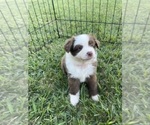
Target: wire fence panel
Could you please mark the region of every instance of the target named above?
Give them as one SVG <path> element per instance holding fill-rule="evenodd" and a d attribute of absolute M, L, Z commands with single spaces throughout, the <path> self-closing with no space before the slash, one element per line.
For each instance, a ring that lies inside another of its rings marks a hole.
<path fill-rule="evenodd" d="M 1 34 L 3 38 L 9 45 L 9 49 L 13 49 L 10 44 L 8 38 L 5 34 L 5 32 L 9 32 L 12 34 L 12 38 L 16 41 L 14 44 L 19 47 L 22 46 L 18 43 L 17 38 L 18 36 L 12 31 L 18 30 L 19 33 L 19 37 L 21 37 L 25 46 L 27 44 L 25 39 L 24 34 L 21 30 L 22 26 L 28 30 L 29 34 L 29 46 L 28 46 L 31 50 L 35 50 L 37 47 L 37 50 L 53 41 L 56 38 L 69 37 L 76 34 L 85 33 L 92 33 L 96 35 L 101 41 L 112 42 L 117 42 L 122 36 L 122 22 L 124 29 L 129 29 L 125 36 L 123 36 L 123 40 L 128 41 L 134 38 L 136 42 L 138 38 L 139 39 L 144 41 L 144 38 L 147 38 L 147 35 L 145 35 L 146 27 L 150 25 L 149 21 L 149 17 L 150 13 L 149 12 L 148 5 L 140 0 L 133 5 L 135 7 L 132 7 L 131 1 L 126 1 L 124 8 L 122 8 L 122 2 L 119 0 L 98 0 L 100 1 L 94 0 L 77 0 L 79 1 L 71 0 L 51 0 L 53 1 L 43 0 L 40 1 L 36 0 L 29 0 L 27 5 L 24 0 L 22 3 L 22 9 L 18 4 L 20 3 L 14 0 L 13 5 L 15 9 L 10 9 L 10 2 L 5 1 L 5 5 L 8 9 L 7 14 L 1 10 L 1 18 L 3 21 L 1 24 L 6 21 L 5 29 L 3 25 L 1 27 Z M 22 21 L 22 25 L 15 17 L 16 10 Z M 25 15 L 21 13 L 23 7 L 28 13 Z M 141 18 L 140 13 L 144 13 L 145 18 Z M 7 21 L 9 16 L 11 16 L 12 23 L 10 24 L 11 21 Z M 28 23 L 23 19 L 28 16 Z M 138 28 L 143 30 L 138 31 Z M 132 24 L 132 30 L 130 27 Z M 142 8 L 147 8 L 147 10 Z M 3 6 L 4 4 L 0 5 Z"/>
<path fill-rule="evenodd" d="M 123 6 L 122 13 L 123 11 L 122 34 L 122 96 L 122 120 L 123 124 L 131 124 L 146 125 L 150 123 L 149 111 L 150 109 L 148 105 L 150 104 L 150 100 L 149 96 L 150 94 L 149 90 L 150 86 L 150 76 L 149 78 L 150 72 L 150 58 L 149 60 L 150 54 L 150 18 L 149 20 L 150 12 L 150 5 L 148 0 L 136 0 L 131 1 L 127 0 L 123 0 Z"/>
<path fill-rule="evenodd" d="M 38 48 L 44 46 L 52 41 L 56 38 L 69 37 L 73 35 L 79 34 L 82 33 L 92 33 L 96 35 L 100 40 L 110 42 L 114 42 L 118 41 L 115 39 L 121 38 L 121 32 L 120 34 L 121 29 L 122 13 L 122 5 L 121 1 L 117 0 L 106 0 L 108 1 L 100 0 L 101 1 L 93 0 L 77 0 L 79 1 L 71 0 L 51 0 L 53 1 L 44 0 L 39 2 L 39 1 L 34 0 L 34 1 L 29 2 L 29 33 L 31 37 L 31 48 Z"/>
<path fill-rule="evenodd" d="M 145 32 L 147 27 L 148 29 L 150 25 L 149 15 L 150 17 L 150 12 L 149 5 L 147 0 L 138 0 L 137 2 L 133 1 L 124 0 L 123 2 L 123 6 L 124 5 L 122 10 L 123 14 L 123 32 L 124 32 L 122 36 L 122 41 L 135 42 L 135 43 L 145 41 L 145 42 L 148 40 L 146 39 L 148 34 Z"/>
<path fill-rule="evenodd" d="M 86 33 L 93 33 L 97 35 L 100 38 L 105 41 L 112 41 L 112 39 L 110 39 L 114 36 L 115 37 L 117 30 L 116 30 L 121 24 L 121 9 L 122 11 L 121 5 L 121 1 L 114 0 L 108 1 L 110 0 L 104 1 L 105 0 L 100 1 L 88 0 L 81 0 L 77 1 L 73 0 L 57 0 L 57 3 L 55 0 L 54 4 L 56 13 L 56 19 L 58 20 L 60 35 L 65 36 L 69 36 L 73 34 L 77 34 L 85 32 Z M 110 34 L 110 37 L 108 38 L 104 37 L 107 35 L 105 34 Z M 107 32 L 110 31 L 111 29 L 111 32 Z M 63 28 L 62 26 L 63 24 Z"/>
<path fill-rule="evenodd" d="M 4 125 L 5 124 L 27 124 L 28 120 L 28 86 L 27 82 L 28 76 L 27 74 L 28 58 L 28 12 L 26 8 L 27 4 L 27 2 L 22 0 L 1 0 L 0 3 L 0 111 L 1 113 L 0 124 Z"/>

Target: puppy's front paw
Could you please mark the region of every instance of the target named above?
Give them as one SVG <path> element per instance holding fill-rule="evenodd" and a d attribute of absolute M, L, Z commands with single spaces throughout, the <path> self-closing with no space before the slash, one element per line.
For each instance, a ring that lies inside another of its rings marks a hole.
<path fill-rule="evenodd" d="M 99 95 L 98 94 L 93 96 L 92 95 L 92 99 L 95 101 L 99 101 Z"/>
<path fill-rule="evenodd" d="M 70 103 L 74 106 L 76 106 L 79 101 L 79 92 L 75 95 L 69 94 L 70 96 Z"/>

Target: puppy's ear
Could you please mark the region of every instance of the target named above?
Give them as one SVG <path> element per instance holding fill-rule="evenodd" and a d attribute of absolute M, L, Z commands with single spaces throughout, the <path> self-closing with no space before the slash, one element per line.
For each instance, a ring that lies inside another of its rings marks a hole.
<path fill-rule="evenodd" d="M 100 41 L 98 40 L 97 39 L 93 34 L 89 34 L 90 38 L 95 42 L 95 45 L 98 49 L 100 46 Z"/>
<path fill-rule="evenodd" d="M 101 47 L 100 46 L 100 41 L 96 39 L 95 38 L 95 43 L 97 48 Z"/>
<path fill-rule="evenodd" d="M 72 38 L 66 40 L 66 45 L 65 43 L 64 48 L 66 52 L 70 52 L 72 46 L 75 40 L 74 36 L 70 37 Z"/>

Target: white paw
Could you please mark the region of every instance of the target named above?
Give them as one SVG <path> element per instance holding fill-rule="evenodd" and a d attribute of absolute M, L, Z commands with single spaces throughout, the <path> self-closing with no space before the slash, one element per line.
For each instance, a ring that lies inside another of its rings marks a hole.
<path fill-rule="evenodd" d="M 79 101 L 79 92 L 75 95 L 69 94 L 70 96 L 70 103 L 74 106 L 76 106 Z"/>
<path fill-rule="evenodd" d="M 92 96 L 92 99 L 95 101 L 99 101 L 99 95 L 97 94 L 98 95 Z"/>

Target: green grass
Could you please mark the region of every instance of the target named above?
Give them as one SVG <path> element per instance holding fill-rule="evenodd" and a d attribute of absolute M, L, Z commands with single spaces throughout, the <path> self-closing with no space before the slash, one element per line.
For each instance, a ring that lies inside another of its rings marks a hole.
<path fill-rule="evenodd" d="M 120 61 L 121 55 L 121 45 L 117 45 L 117 49 L 115 44 L 102 44 L 100 49 L 98 59 L 99 63 L 98 68 L 98 80 L 99 84 L 98 85 L 100 97 L 100 101 L 96 103 L 91 100 L 88 96 L 87 89 L 83 83 L 81 90 L 81 95 L 79 104 L 75 107 L 71 106 L 69 102 L 68 91 L 67 77 L 62 73 L 60 66 L 60 59 L 64 53 L 63 46 L 64 42 L 60 42 L 66 39 L 60 39 L 50 44 L 47 50 L 44 49 L 35 54 L 30 55 L 29 64 L 30 64 L 29 71 L 30 75 L 29 80 L 30 81 L 29 88 L 29 123 L 32 124 L 75 124 L 73 125 L 80 124 L 117 124 L 121 123 L 121 69 L 121 59 Z"/>

